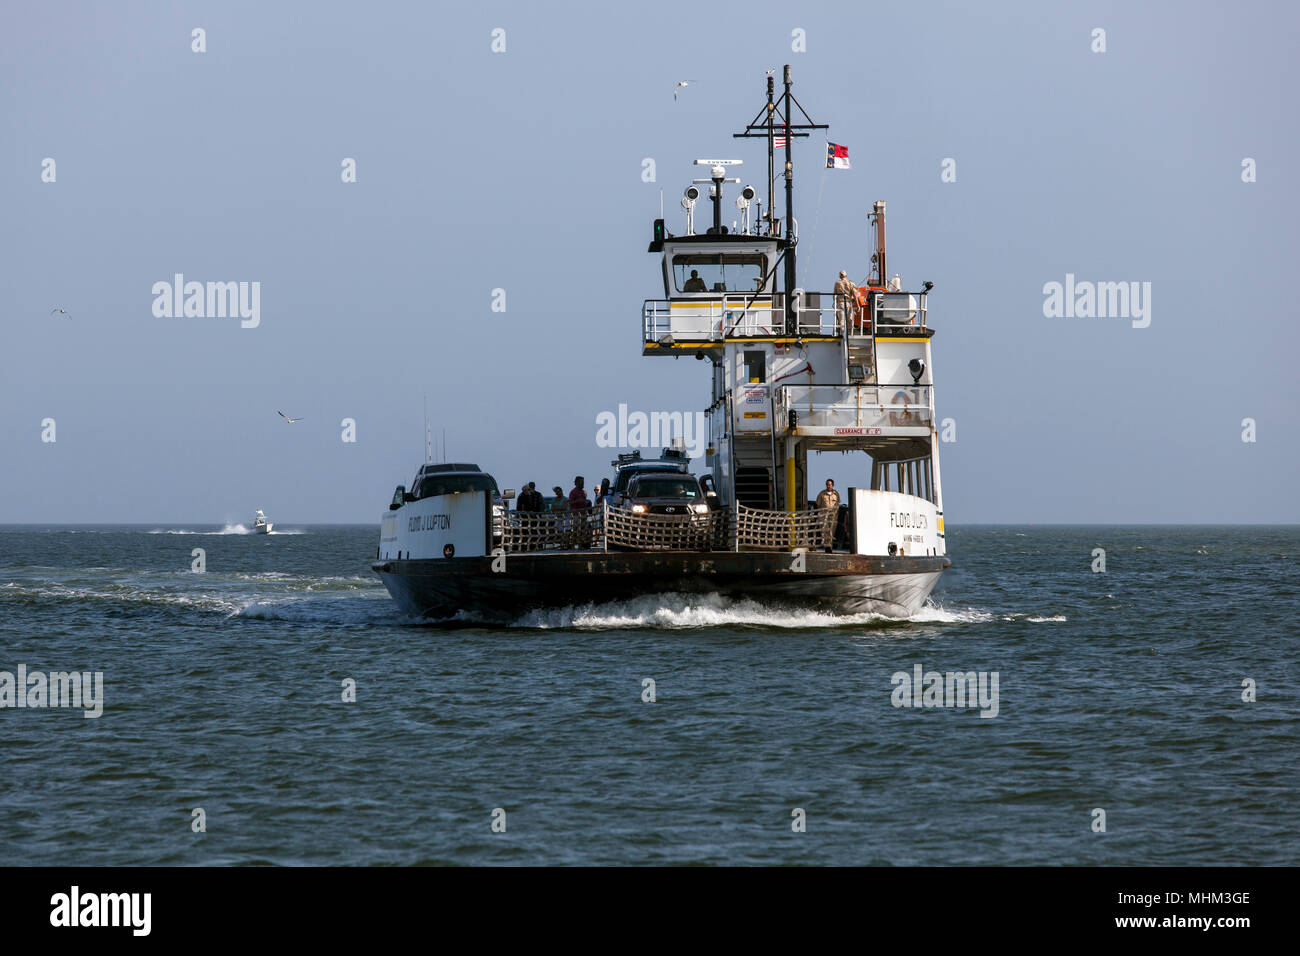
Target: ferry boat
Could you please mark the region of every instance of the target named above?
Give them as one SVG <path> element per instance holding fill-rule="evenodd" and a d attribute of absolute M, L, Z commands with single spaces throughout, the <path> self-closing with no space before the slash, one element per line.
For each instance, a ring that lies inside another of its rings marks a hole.
<path fill-rule="evenodd" d="M 251 531 L 251 533 L 260 534 L 269 534 L 273 526 L 272 522 L 268 521 L 262 509 L 257 509 Z"/>
<path fill-rule="evenodd" d="M 382 522 L 374 569 L 405 612 L 426 618 L 511 619 L 532 608 L 576 606 L 657 594 L 715 594 L 783 606 L 814 606 L 837 612 L 910 616 L 919 610 L 950 561 L 946 556 L 927 297 L 934 283 L 909 291 L 886 271 L 886 203 L 877 201 L 866 213 L 874 243 L 866 282 L 823 293 L 797 287 L 792 144 L 820 129 L 794 98 L 788 65 L 780 95 L 768 75 L 766 104 L 736 138 L 767 140 L 767 205 L 751 185 L 738 190 L 739 228 L 731 232 L 721 219 L 724 194 L 742 160 L 699 159 L 709 176 L 691 181 L 684 194 L 685 229 L 674 235 L 663 218 L 654 220 L 648 251 L 655 255 L 663 293 L 642 302 L 641 355 L 656 358 L 690 356 L 709 365 L 708 449 L 694 468 L 669 449 L 657 467 L 682 474 L 708 503 L 671 514 L 638 506 L 627 493 L 603 496 L 598 506 L 554 511 L 508 507 L 514 490 L 500 491 L 491 475 L 474 464 L 423 464 L 410 489 L 399 485 Z M 845 453 L 837 474 L 844 489 L 837 508 L 808 484 L 809 453 Z M 784 216 L 773 215 L 779 150 L 783 150 Z M 713 224 L 696 232 L 695 206 L 707 192 Z M 630 455 L 610 463 L 626 476 L 642 470 Z"/>

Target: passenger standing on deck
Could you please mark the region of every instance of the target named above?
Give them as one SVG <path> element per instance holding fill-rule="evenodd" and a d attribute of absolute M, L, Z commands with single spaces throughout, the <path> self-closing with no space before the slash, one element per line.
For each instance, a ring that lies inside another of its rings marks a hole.
<path fill-rule="evenodd" d="M 568 498 L 568 509 L 571 511 L 589 511 L 591 508 L 591 504 L 584 489 L 584 476 L 575 476 L 575 486 L 570 492 Z"/>
<path fill-rule="evenodd" d="M 834 537 L 839 516 L 840 497 L 834 486 L 833 479 L 827 479 L 825 488 L 818 496 L 816 500 L 816 508 L 830 511 L 833 515 L 831 527 L 831 538 L 828 542 L 825 551 L 830 554 L 833 549 Z"/>
<path fill-rule="evenodd" d="M 535 482 L 530 481 L 525 486 L 518 499 L 517 510 L 532 513 L 543 511 L 543 503 L 541 495 L 536 491 Z"/>
<path fill-rule="evenodd" d="M 837 332 L 843 329 L 847 324 L 856 304 L 856 286 L 848 279 L 846 270 L 841 270 L 839 274 L 840 277 L 834 286 L 836 312 Z"/>
<path fill-rule="evenodd" d="M 548 503 L 550 512 L 554 513 L 565 512 L 569 511 L 568 502 L 565 496 L 562 487 L 554 485 L 553 490 L 555 494 L 555 498 Z"/>
<path fill-rule="evenodd" d="M 817 508 L 834 509 L 839 507 L 840 497 L 834 487 L 834 483 L 832 479 L 827 479 L 825 488 L 818 496 L 816 500 Z"/>
<path fill-rule="evenodd" d="M 596 503 L 596 507 L 600 507 L 601 503 L 607 498 L 612 498 L 610 482 L 609 478 L 603 478 L 597 496 Z"/>

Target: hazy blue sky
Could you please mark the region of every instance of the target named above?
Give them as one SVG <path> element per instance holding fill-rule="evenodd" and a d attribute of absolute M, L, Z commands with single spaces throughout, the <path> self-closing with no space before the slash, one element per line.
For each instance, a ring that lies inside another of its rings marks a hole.
<path fill-rule="evenodd" d="M 957 441 L 940 448 L 949 522 L 1300 522 L 1296 305 L 1298 109 L 1300 13 L 1285 3 L 861 3 L 449 4 L 9 2 L 0 23 L 0 522 L 246 522 L 257 506 L 281 524 L 374 520 L 423 458 L 422 395 L 453 459 L 478 461 L 508 487 L 607 475 L 610 451 L 596 446 L 595 414 L 606 409 L 695 410 L 708 402 L 707 365 L 639 356 L 640 304 L 660 291 L 657 257 L 644 252 L 663 188 L 670 229 L 683 231 L 678 199 L 699 155 L 736 155 L 755 185 L 766 175 L 761 147 L 731 139 L 763 102 L 763 70 L 791 63 L 800 101 L 851 154 L 853 170 L 823 173 L 825 143 L 814 137 L 795 148 L 803 285 L 829 289 L 839 269 L 866 274 L 870 202 L 888 201 L 891 266 L 911 288 L 931 279 L 938 414 L 957 421 Z M 237 318 L 155 318 L 153 285 L 178 273 L 190 280 L 261 282 L 261 325 L 242 329 Z M 1151 282 L 1151 320 L 1045 318 L 1043 286 L 1070 273 L 1080 280 Z M 865 482 L 865 457 L 820 456 L 810 477 Z M 356 158 L 357 183 L 340 182 L 343 158 Z M 357 420 L 357 442 L 340 441 L 342 418 Z M 42 419 L 56 419 L 57 442 L 41 442 Z M 1257 442 L 1242 442 L 1242 418 L 1257 420 Z M 957 182 L 940 182 L 941 162 L 956 159 Z M 491 312 L 492 289 L 505 288 L 507 312 Z M 657 183 L 642 182 L 642 158 L 656 160 Z M 206 30 L 206 53 L 191 52 L 193 28 Z M 1243 158 L 1256 160 L 1257 182 L 1242 182 Z M 492 29 L 505 29 L 506 52 L 492 53 Z M 1094 28 L 1106 30 L 1106 53 L 1092 52 Z M 41 181 L 44 158 L 56 160 L 56 182 Z M 806 52 L 792 52 L 792 30 L 806 31 Z"/>

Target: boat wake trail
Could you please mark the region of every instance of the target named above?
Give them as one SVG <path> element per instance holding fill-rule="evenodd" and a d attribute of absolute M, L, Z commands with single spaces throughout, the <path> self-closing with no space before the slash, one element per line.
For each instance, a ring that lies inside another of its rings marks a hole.
<path fill-rule="evenodd" d="M 36 568 L 22 580 L 0 584 L 0 610 L 7 605 L 67 609 L 72 606 L 114 615 L 125 609 L 152 609 L 164 614 L 220 616 L 230 620 L 279 622 L 331 626 L 383 625 L 392 622 L 392 604 L 382 586 L 370 576 L 322 576 L 279 572 L 194 574 L 188 571 L 142 571 L 119 568 L 90 568 L 66 572 L 53 577 Z"/>
<path fill-rule="evenodd" d="M 219 530 L 213 531 L 202 531 L 186 529 L 156 529 L 147 533 L 154 534 L 197 535 L 245 535 L 251 532 L 245 525 L 228 523 Z"/>
<path fill-rule="evenodd" d="M 736 626 L 784 630 L 800 630 L 899 626 L 911 623 L 972 623 L 993 620 L 992 614 L 972 609 L 955 610 L 927 603 L 916 615 L 901 619 L 873 613 L 836 614 L 832 612 L 762 603 L 749 599 L 729 599 L 716 594 L 690 595 L 673 593 L 606 603 L 593 603 L 581 606 L 530 611 L 511 622 L 512 627 L 542 629 L 693 629 Z"/>
<path fill-rule="evenodd" d="M 148 532 L 150 534 L 197 535 L 248 535 L 253 533 L 249 527 L 239 523 L 228 523 L 219 530 L 205 531 L 186 529 L 155 529 Z M 273 530 L 267 534 L 271 536 L 306 534 L 301 530 Z"/>
<path fill-rule="evenodd" d="M 324 600 L 284 599 L 261 599 L 248 601 L 229 616 L 247 620 L 341 627 L 359 627 L 388 625 L 393 623 L 393 606 L 384 592 L 351 596 L 335 597 Z"/>

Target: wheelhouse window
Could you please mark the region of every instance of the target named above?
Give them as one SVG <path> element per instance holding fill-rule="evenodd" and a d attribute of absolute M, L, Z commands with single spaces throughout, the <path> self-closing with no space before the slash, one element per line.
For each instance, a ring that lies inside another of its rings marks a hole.
<path fill-rule="evenodd" d="M 673 276 L 677 292 L 750 293 L 759 291 L 766 271 L 766 256 L 759 254 L 681 254 L 673 256 Z"/>
<path fill-rule="evenodd" d="M 418 498 L 425 498 L 440 495 L 476 491 L 486 491 L 493 495 L 497 494 L 497 487 L 494 478 L 486 475 L 468 475 L 451 473 L 443 474 L 436 473 L 422 479 L 419 486 Z"/>

